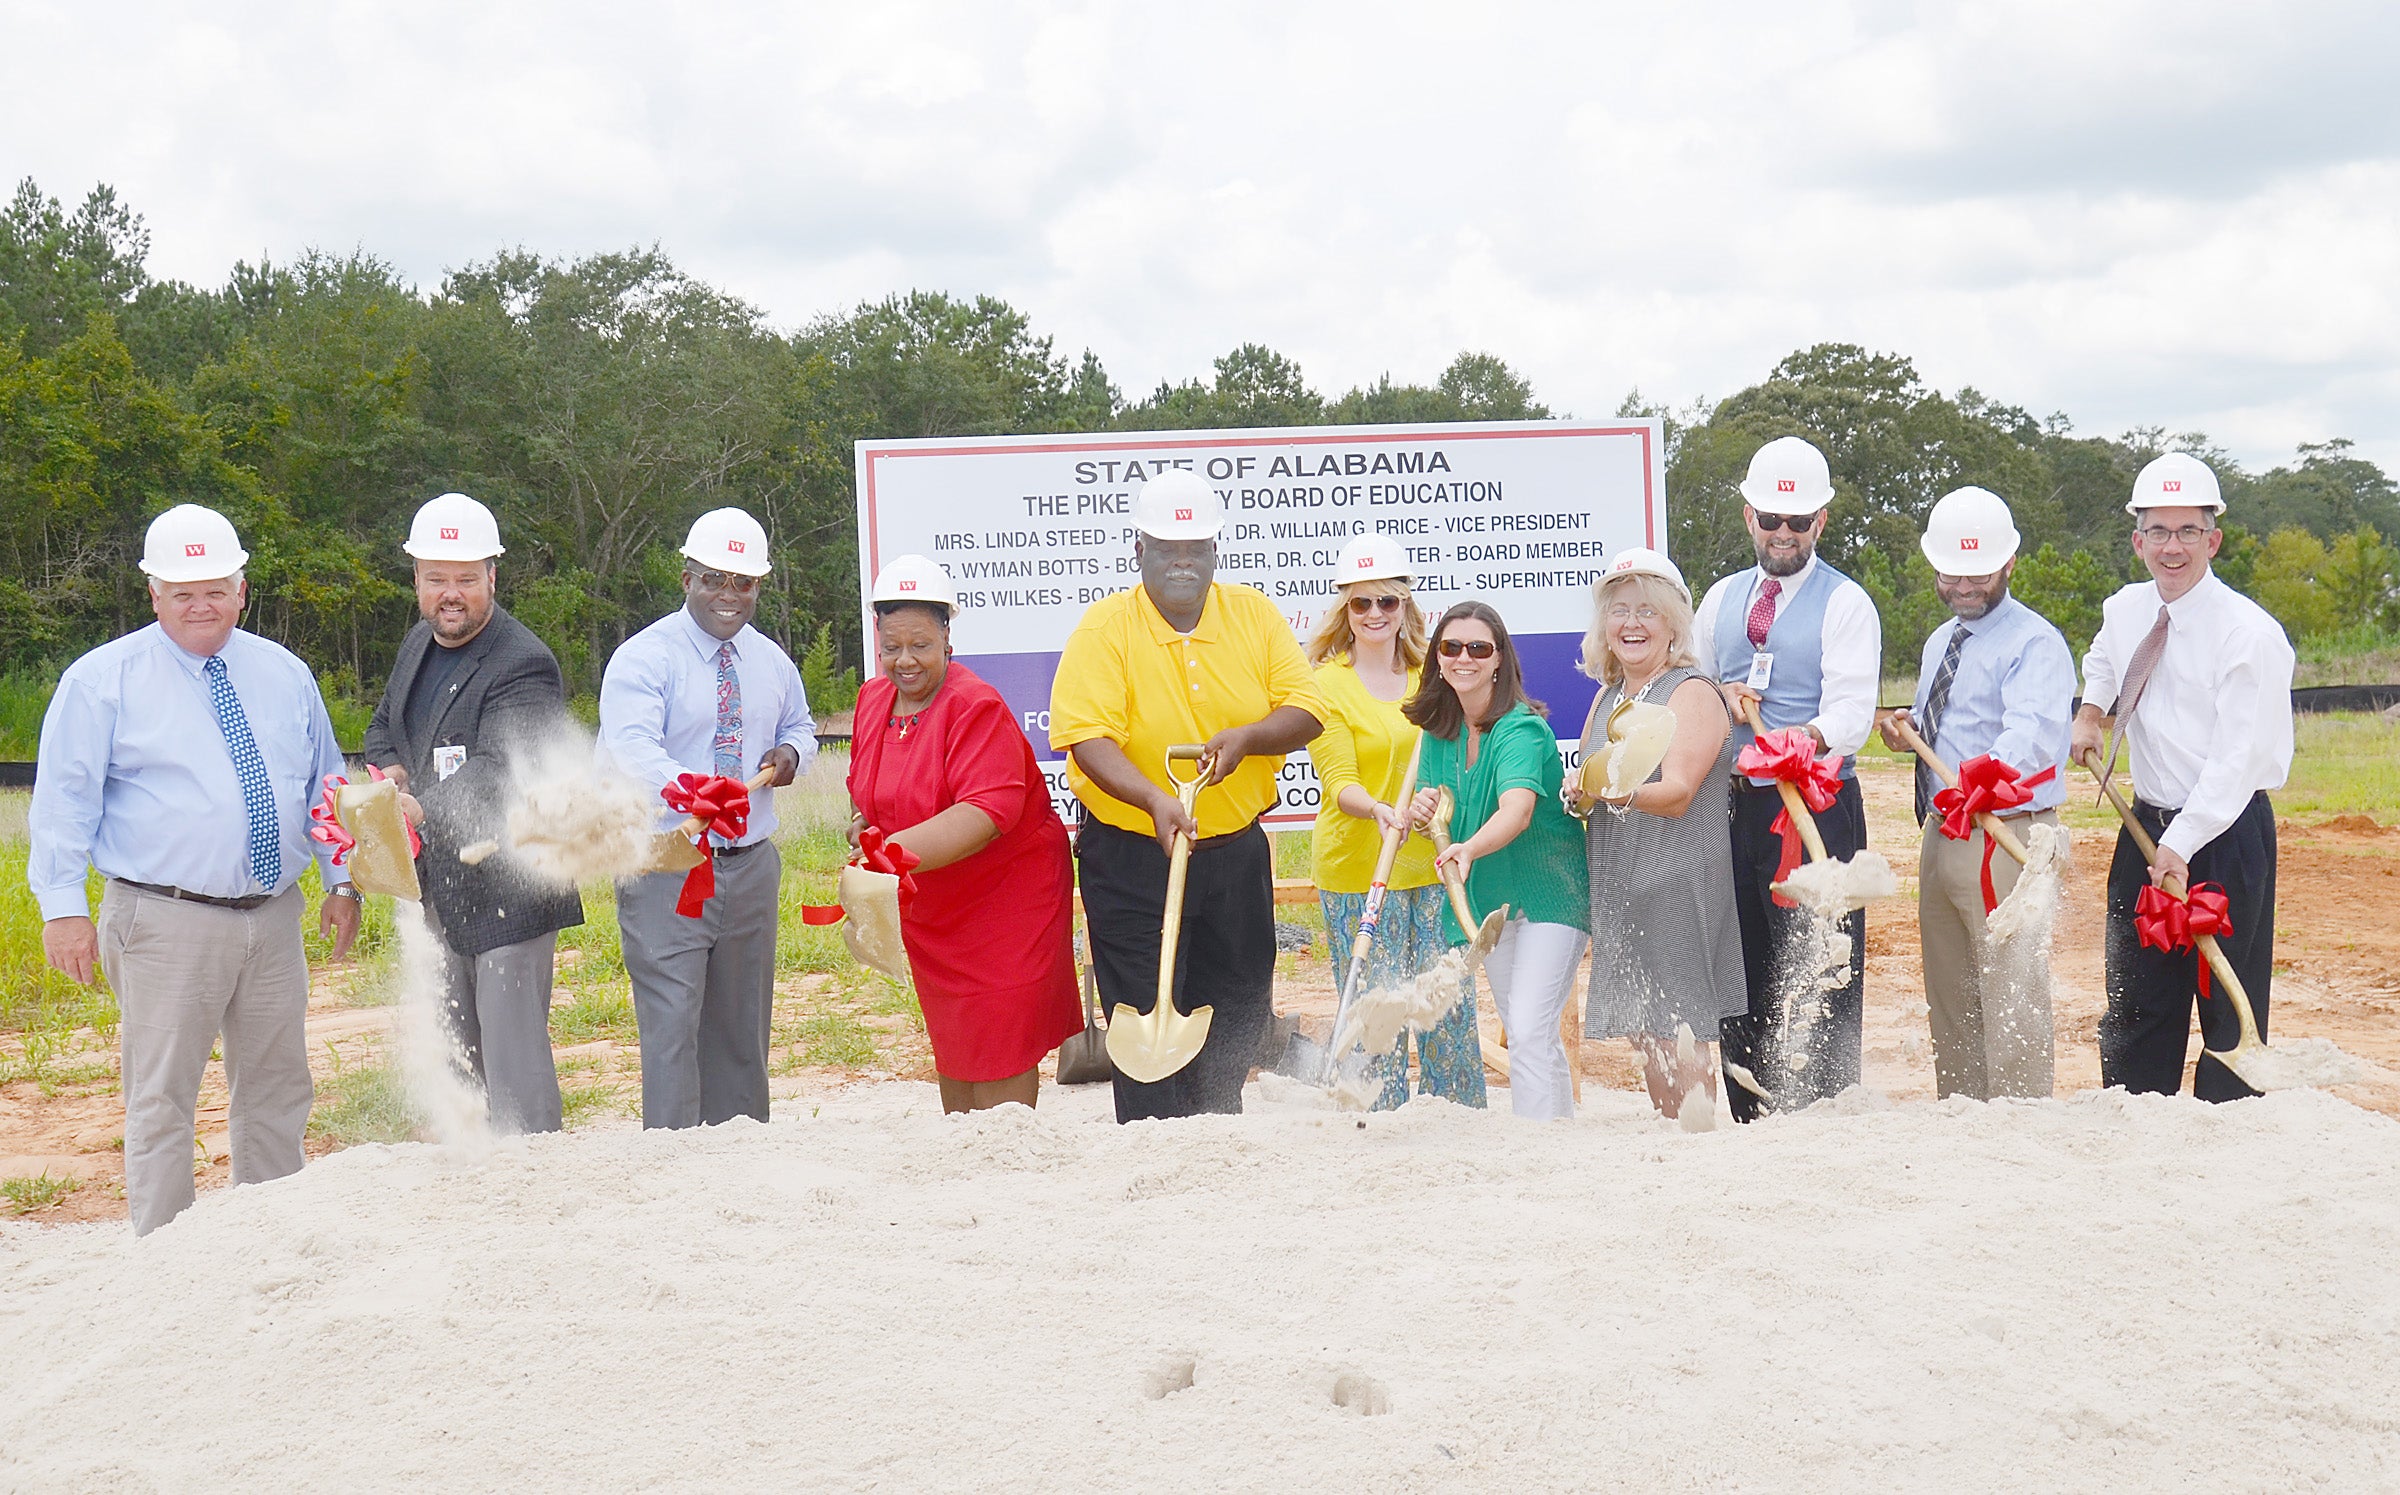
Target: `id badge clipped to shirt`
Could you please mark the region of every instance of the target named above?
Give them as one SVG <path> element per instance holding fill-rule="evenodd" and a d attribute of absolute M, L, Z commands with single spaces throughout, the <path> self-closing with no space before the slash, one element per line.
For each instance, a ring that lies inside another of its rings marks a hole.
<path fill-rule="evenodd" d="M 453 775 L 462 767 L 467 757 L 467 749 L 462 745 L 437 745 L 434 750 L 434 766 L 438 780 L 446 780 Z"/>
<path fill-rule="evenodd" d="M 1771 678 L 1773 654 L 1767 651 L 1754 652 L 1746 682 L 1748 689 L 1763 693 L 1768 689 Z"/>

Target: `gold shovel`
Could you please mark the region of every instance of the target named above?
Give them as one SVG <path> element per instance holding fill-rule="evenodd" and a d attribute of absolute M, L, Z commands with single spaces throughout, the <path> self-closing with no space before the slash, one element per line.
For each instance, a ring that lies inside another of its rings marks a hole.
<path fill-rule="evenodd" d="M 2215 975 L 2225 994 L 2232 1002 L 2240 1029 L 2236 1048 L 2228 1051 L 2203 1050 L 2256 1091 L 2283 1087 L 2274 1081 L 2286 1084 L 2267 1044 L 2260 1037 L 2251 1000 L 2212 933 L 2196 933 L 2191 938 Z M 2155 865 L 2159 847 L 2140 824 L 2131 807 L 2110 778 L 2101 777 L 2100 785 L 2147 864 Z M 2178 901 L 2188 901 L 2188 891 L 2181 878 L 2172 876 L 2160 880 L 2162 891 Z"/>
<path fill-rule="evenodd" d="M 1507 917 L 1506 904 L 1492 911 L 1479 925 L 1472 916 L 1463 878 L 1445 867 L 1440 874 L 1454 915 L 1462 931 L 1470 931 L 1466 977 L 1469 981 L 1498 941 Z M 1436 848 L 1437 858 L 1453 844 L 1449 826 L 1456 806 L 1448 786 L 1437 787 L 1435 804 L 1426 829 Z M 1505 1024 L 1494 1002 L 1492 1011 L 1499 1042 L 1485 1045 L 1484 1060 L 1504 1078 L 1509 1075 Z"/>
<path fill-rule="evenodd" d="M 334 786 L 333 809 L 337 821 L 355 842 L 345 861 L 353 883 L 361 893 L 385 894 L 413 902 L 421 900 L 421 889 L 413 857 L 409 851 L 409 830 L 398 805 L 399 784 L 390 778 L 373 778 Z"/>
<path fill-rule="evenodd" d="M 1955 770 L 1943 761 L 1906 717 L 1895 715 L 1888 719 L 1899 735 L 1946 788 L 1955 788 L 1958 782 Z M 1974 816 L 1977 826 L 1984 831 L 1990 841 L 2009 853 L 2023 867 L 2032 868 L 2034 853 L 1997 816 L 1987 811 L 1977 811 Z M 2018 896 L 2018 890 L 2030 887 L 2032 880 L 2021 878 L 2001 905 L 2007 908 Z M 1987 925 L 1992 924 L 1999 911 L 1995 909 L 1987 918 Z"/>
<path fill-rule="evenodd" d="M 1177 1010 L 1173 998 L 1175 965 L 1192 837 L 1180 832 L 1174 837 L 1164 903 L 1160 962 L 1155 1001 L 1147 1013 L 1139 1013 L 1120 1003 L 1111 1015 L 1106 1032 L 1106 1053 L 1118 1072 L 1138 1083 L 1157 1083 L 1181 1071 L 1201 1052 L 1210 1030 L 1214 1008 L 1204 1004 L 1188 1014 Z M 1187 815 L 1191 813 L 1212 761 L 1202 745 L 1177 745 L 1167 749 L 1166 775 Z M 1188 779 L 1176 773 L 1177 762 L 1194 762 L 1200 766 Z"/>
<path fill-rule="evenodd" d="M 1864 849 L 1842 865 L 1862 869 L 1869 875 L 1858 877 L 1844 892 L 1844 901 L 1852 908 L 1859 908 L 1875 898 L 1894 896 L 1897 890 L 1896 881 L 1882 855 Z M 1810 862 L 1833 862 L 1818 826 L 1797 785 L 1779 778 L 1775 782 L 1789 819 L 1798 832 Z M 1754 700 L 1746 698 L 1742 701 L 1742 715 L 1755 733 L 1764 734 L 1765 730 Z M 1789 884 L 1771 884 L 1771 890 L 1801 903 L 1809 901 L 1787 891 Z"/>
<path fill-rule="evenodd" d="M 688 816 L 673 829 L 657 833 L 647 871 L 688 871 L 700 865 L 706 856 L 696 839 L 706 823 L 698 816 Z M 776 774 L 777 768 L 771 764 L 762 768 L 747 781 L 747 789 L 754 796 L 766 788 Z"/>

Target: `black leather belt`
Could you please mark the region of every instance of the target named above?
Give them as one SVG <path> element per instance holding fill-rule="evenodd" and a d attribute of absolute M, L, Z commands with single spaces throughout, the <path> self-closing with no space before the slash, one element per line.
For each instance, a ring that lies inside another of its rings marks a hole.
<path fill-rule="evenodd" d="M 731 845 L 711 845 L 711 854 L 719 860 L 737 858 L 766 843 L 760 842 Z"/>
<path fill-rule="evenodd" d="M 272 900 L 278 894 L 263 894 L 232 898 L 210 896 L 171 886 L 157 885 L 121 878 L 119 882 L 143 892 L 217 908 L 246 912 L 255 910 Z"/>

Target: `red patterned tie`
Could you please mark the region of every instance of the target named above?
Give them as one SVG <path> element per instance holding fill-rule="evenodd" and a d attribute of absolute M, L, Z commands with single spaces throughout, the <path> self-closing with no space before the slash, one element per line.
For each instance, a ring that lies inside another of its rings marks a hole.
<path fill-rule="evenodd" d="M 2169 609 L 2162 603 L 2155 624 L 2137 646 L 2128 664 L 2118 699 L 2110 711 L 2113 721 L 2105 764 L 2099 776 L 2104 791 L 2114 771 L 2123 734 L 2162 655 L 2167 642 L 2170 619 Z"/>
<path fill-rule="evenodd" d="M 1775 616 L 1775 604 L 1781 589 L 1781 579 L 1770 576 L 1765 579 L 1757 599 L 1748 614 L 1747 623 L 1748 637 L 1754 648 L 1763 647 Z"/>

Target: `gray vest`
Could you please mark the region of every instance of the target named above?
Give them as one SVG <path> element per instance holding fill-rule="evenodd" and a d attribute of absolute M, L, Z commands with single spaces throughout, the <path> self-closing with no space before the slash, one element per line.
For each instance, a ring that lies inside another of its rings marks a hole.
<path fill-rule="evenodd" d="M 1822 647 L 1825 613 L 1829 598 L 1847 578 L 1819 557 L 1806 580 L 1785 599 L 1762 648 L 1773 656 L 1770 679 L 1760 705 L 1760 717 L 1769 730 L 1805 724 L 1820 711 L 1822 692 Z M 1716 657 L 1713 664 L 1720 679 L 1737 683 L 1748 679 L 1754 650 L 1749 638 L 1746 619 L 1764 578 L 1754 567 L 1747 585 L 1730 585 L 1723 595 L 1713 629 Z M 1736 748 L 1746 747 L 1755 736 L 1745 721 L 1735 726 Z M 1854 778 L 1854 759 L 1845 756 L 1839 776 Z"/>

